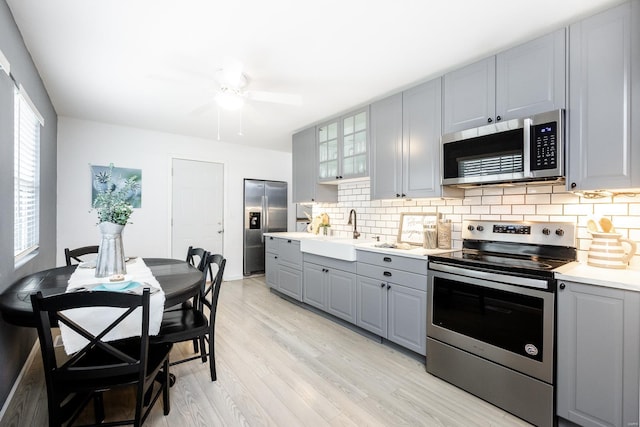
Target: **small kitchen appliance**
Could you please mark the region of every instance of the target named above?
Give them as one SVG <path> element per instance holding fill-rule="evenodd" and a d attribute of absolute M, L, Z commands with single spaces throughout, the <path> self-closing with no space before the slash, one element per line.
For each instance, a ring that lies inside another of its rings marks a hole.
<path fill-rule="evenodd" d="M 494 184 L 515 182 L 564 181 L 564 110 L 556 110 L 524 118 L 498 122 L 480 127 L 442 135 L 442 149 L 443 185 L 451 185 L 463 187 L 485 184 Z"/>
<path fill-rule="evenodd" d="M 474 221 L 464 221 L 462 230 L 463 246 L 461 251 L 429 256 L 427 299 L 428 303 L 426 367 L 427 371 L 538 426 L 554 426 L 555 378 L 555 305 L 556 283 L 553 270 L 576 259 L 575 236 L 575 224 L 559 222 Z"/>

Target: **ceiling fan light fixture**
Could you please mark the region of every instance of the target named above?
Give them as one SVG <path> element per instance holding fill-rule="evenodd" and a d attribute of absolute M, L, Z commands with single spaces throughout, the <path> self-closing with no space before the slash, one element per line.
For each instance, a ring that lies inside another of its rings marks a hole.
<path fill-rule="evenodd" d="M 243 107 L 244 103 L 244 99 L 242 95 L 239 91 L 228 88 L 221 88 L 220 92 L 216 95 L 215 100 L 217 105 L 226 110 L 233 111 L 238 110 Z"/>

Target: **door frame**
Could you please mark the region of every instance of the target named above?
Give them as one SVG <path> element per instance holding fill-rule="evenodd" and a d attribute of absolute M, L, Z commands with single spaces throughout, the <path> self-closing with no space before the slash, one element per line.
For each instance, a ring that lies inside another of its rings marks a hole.
<path fill-rule="evenodd" d="M 217 160 L 206 158 L 199 158 L 188 155 L 170 154 L 168 157 L 168 174 L 169 180 L 167 188 L 168 194 L 168 204 L 167 208 L 168 218 L 167 224 L 168 230 L 168 252 L 167 257 L 171 259 L 173 251 L 173 210 L 173 176 L 172 169 L 174 160 L 196 161 L 200 162 L 220 164 L 223 169 L 223 182 L 222 186 L 223 212 L 222 225 L 224 231 L 227 220 L 228 212 L 228 197 L 226 183 L 228 182 L 227 169 L 227 165 L 225 161 Z M 224 249 L 226 245 L 226 233 L 223 231 L 222 244 L 222 253 L 224 253 Z"/>

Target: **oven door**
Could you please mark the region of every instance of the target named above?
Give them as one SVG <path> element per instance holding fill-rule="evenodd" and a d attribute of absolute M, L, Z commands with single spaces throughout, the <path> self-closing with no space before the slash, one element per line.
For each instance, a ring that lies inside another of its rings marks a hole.
<path fill-rule="evenodd" d="M 483 278 L 487 273 L 479 272 L 479 277 L 473 277 L 475 271 L 446 265 L 441 267 L 449 272 L 434 270 L 441 266 L 435 264 L 430 264 L 427 295 L 428 308 L 427 336 L 551 384 L 553 383 L 554 327 L 554 313 L 555 295 L 552 291 L 533 289 L 494 281 Z M 517 276 L 510 277 L 517 282 Z"/>

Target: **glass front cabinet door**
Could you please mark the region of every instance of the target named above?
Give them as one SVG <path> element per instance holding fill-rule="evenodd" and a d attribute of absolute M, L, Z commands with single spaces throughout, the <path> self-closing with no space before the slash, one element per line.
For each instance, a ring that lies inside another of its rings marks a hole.
<path fill-rule="evenodd" d="M 322 182 L 333 182 L 345 179 L 364 177 L 368 176 L 368 107 L 362 109 L 325 123 L 318 126 L 318 179 Z"/>

